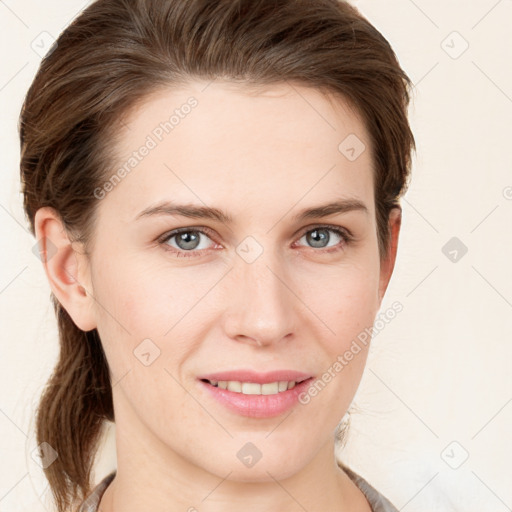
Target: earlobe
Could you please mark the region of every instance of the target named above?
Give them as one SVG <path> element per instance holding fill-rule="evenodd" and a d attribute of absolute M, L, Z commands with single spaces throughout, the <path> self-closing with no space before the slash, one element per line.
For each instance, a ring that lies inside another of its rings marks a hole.
<path fill-rule="evenodd" d="M 49 207 L 43 207 L 36 212 L 34 223 L 36 237 L 38 241 L 40 258 L 42 262 L 53 293 L 73 320 L 77 327 L 84 331 L 90 331 L 96 327 L 91 282 L 87 256 L 78 250 L 77 243 L 71 241 L 56 210 Z"/>
<path fill-rule="evenodd" d="M 392 209 L 389 215 L 390 243 L 387 257 L 381 261 L 380 273 L 379 296 L 379 304 L 380 304 L 388 286 L 395 264 L 397 252 L 399 235 L 401 224 L 401 216 L 402 212 L 401 207 L 397 206 Z"/>

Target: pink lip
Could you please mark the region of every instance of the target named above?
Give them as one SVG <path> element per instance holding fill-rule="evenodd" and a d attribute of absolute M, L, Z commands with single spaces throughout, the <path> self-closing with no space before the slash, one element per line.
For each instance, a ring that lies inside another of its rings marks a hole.
<path fill-rule="evenodd" d="M 254 418 L 266 418 L 278 416 L 297 404 L 300 394 L 304 392 L 313 381 L 313 377 L 305 373 L 288 370 L 269 372 L 264 374 L 251 371 L 241 370 L 204 375 L 199 379 L 199 385 L 211 396 L 228 409 L 242 416 Z M 216 387 L 204 381 L 204 379 L 217 381 L 222 380 L 227 380 L 245 382 L 256 382 L 262 384 L 270 382 L 282 381 L 303 380 L 293 388 L 273 395 L 247 395 Z"/>
<path fill-rule="evenodd" d="M 218 381 L 230 381 L 249 382 L 262 384 L 279 381 L 301 381 L 311 377 L 313 375 L 297 371 L 285 369 L 262 373 L 248 369 L 246 370 L 243 369 L 239 370 L 232 370 L 202 375 L 197 378 Z"/>

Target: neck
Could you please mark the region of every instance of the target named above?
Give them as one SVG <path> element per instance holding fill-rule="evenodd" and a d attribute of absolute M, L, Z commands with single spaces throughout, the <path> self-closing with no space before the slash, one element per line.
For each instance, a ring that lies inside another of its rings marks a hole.
<path fill-rule="evenodd" d="M 324 452 L 334 453 L 334 447 L 327 444 L 305 470 L 281 480 L 270 477 L 264 482 L 243 482 L 229 480 L 229 471 L 223 479 L 211 474 L 205 474 L 201 468 L 195 468 L 196 478 L 191 478 L 176 470 L 177 466 L 168 466 L 164 470 L 156 465 L 152 467 L 147 465 L 141 466 L 133 463 L 119 464 L 115 477 L 103 495 L 98 511 L 105 512 L 138 512 L 142 510 L 150 510 L 154 512 L 167 512 L 171 510 L 181 510 L 189 512 L 234 512 L 242 509 L 246 512 L 298 512 L 302 510 L 330 510 L 358 512 L 371 512 L 371 508 L 363 494 L 336 462 L 328 464 L 322 463 L 326 458 L 333 462 L 333 458 L 322 456 Z"/>
<path fill-rule="evenodd" d="M 242 509 L 246 512 L 297 512 L 305 510 L 331 510 L 356 512 L 372 512 L 363 494 L 337 463 L 335 456 L 335 442 L 334 433 L 319 448 L 311 459 L 304 461 L 303 454 L 309 450 L 299 441 L 284 462 L 271 451 L 279 443 L 273 436 L 286 435 L 284 429 L 274 431 L 272 440 L 265 446 L 265 435 L 255 431 L 251 437 L 263 454 L 253 467 L 246 468 L 235 455 L 246 444 L 247 436 L 241 433 L 219 446 L 227 434 L 211 430 L 211 439 L 190 439 L 171 447 L 143 425 L 128 406 L 116 409 L 116 432 L 117 474 L 102 496 L 98 512 L 139 512 L 143 510 L 166 512 L 177 510 L 192 512 L 234 512 Z M 223 455 L 232 453 L 234 457 L 226 457 L 225 467 L 212 457 L 213 447 Z"/>

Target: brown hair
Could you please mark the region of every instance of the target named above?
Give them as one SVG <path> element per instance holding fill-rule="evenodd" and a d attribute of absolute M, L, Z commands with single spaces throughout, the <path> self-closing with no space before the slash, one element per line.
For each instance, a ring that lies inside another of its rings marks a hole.
<path fill-rule="evenodd" d="M 86 252 L 91 246 L 98 200 L 93 192 L 108 176 L 116 124 L 136 103 L 155 90 L 201 79 L 212 80 L 219 77 L 244 84 L 265 85 L 288 81 L 341 95 L 360 113 L 370 136 L 373 153 L 377 230 L 381 259 L 387 255 L 390 237 L 388 215 L 408 186 L 414 139 L 407 120 L 410 81 L 401 68 L 389 43 L 355 8 L 339 0 L 98 0 L 87 8 L 60 36 L 42 63 L 27 94 L 20 117 L 21 173 L 25 210 L 34 234 L 34 212 L 46 205 L 55 208 L 70 236 L 83 243 Z M 59 512 L 67 511 L 91 491 L 90 476 L 103 424 L 114 417 L 109 370 L 96 329 L 86 332 L 80 330 L 52 293 L 60 337 L 60 357 L 41 398 L 37 413 L 36 428 L 38 444 L 48 442 L 59 455 L 45 470 Z"/>

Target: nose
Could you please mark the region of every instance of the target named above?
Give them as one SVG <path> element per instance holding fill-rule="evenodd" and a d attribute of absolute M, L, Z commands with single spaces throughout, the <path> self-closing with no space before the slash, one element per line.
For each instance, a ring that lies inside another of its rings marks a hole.
<path fill-rule="evenodd" d="M 226 292 L 229 294 L 228 309 L 225 313 L 225 331 L 230 338 L 242 342 L 253 344 L 261 347 L 271 345 L 293 336 L 297 329 L 301 303 L 293 291 L 295 287 L 293 281 L 287 273 L 285 265 L 279 263 L 277 258 L 267 257 L 265 251 L 259 258 L 250 263 L 242 259 L 237 261 L 230 277 Z"/>

